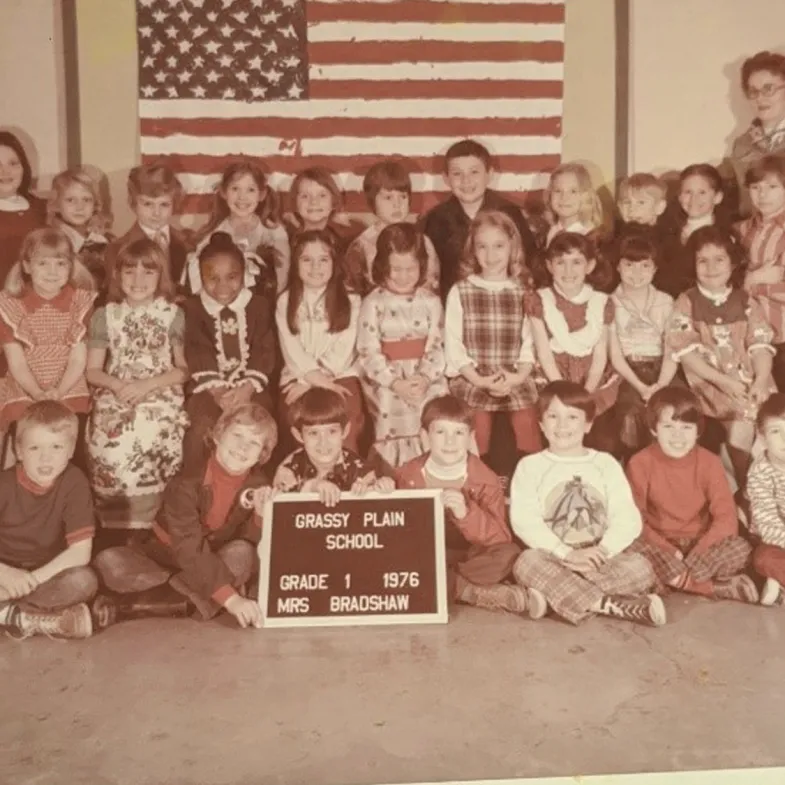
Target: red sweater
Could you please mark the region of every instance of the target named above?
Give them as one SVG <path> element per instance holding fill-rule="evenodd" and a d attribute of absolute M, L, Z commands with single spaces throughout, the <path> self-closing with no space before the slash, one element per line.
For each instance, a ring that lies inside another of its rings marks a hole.
<path fill-rule="evenodd" d="M 643 516 L 643 537 L 645 541 L 670 553 L 675 553 L 678 549 L 677 541 L 690 539 L 696 542 L 689 552 L 698 555 L 724 538 L 738 536 L 738 522 L 735 504 L 721 461 L 716 455 L 699 446 L 682 458 L 676 459 L 666 456 L 656 442 L 633 456 L 627 467 L 627 473 L 636 503 Z"/>

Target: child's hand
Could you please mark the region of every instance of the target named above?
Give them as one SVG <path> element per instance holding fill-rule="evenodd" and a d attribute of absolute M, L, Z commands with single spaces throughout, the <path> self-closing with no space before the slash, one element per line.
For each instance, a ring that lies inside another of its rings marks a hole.
<path fill-rule="evenodd" d="M 273 500 L 277 492 L 276 488 L 269 486 L 263 486 L 254 490 L 252 494 L 253 506 L 256 513 L 261 519 L 264 515 L 265 507 L 267 503 Z"/>
<path fill-rule="evenodd" d="M 396 488 L 394 480 L 390 477 L 380 477 L 375 480 L 374 487 L 374 491 L 382 493 L 388 493 L 394 491 Z"/>
<path fill-rule="evenodd" d="M 651 397 L 660 389 L 661 389 L 661 385 L 654 383 L 656 384 L 648 385 L 642 384 L 638 390 L 644 402 L 648 403 Z"/>
<path fill-rule="evenodd" d="M 411 394 L 418 402 L 422 401 L 430 386 L 429 380 L 425 376 L 418 374 L 409 379 Z"/>
<path fill-rule="evenodd" d="M 446 489 L 442 491 L 441 497 L 444 508 L 451 511 L 454 516 L 458 519 L 462 519 L 466 516 L 468 509 L 462 491 L 455 489 Z"/>
<path fill-rule="evenodd" d="M 302 382 L 298 382 L 287 387 L 284 399 L 286 405 L 290 406 L 306 392 L 310 388 L 309 384 Z"/>
<path fill-rule="evenodd" d="M 748 391 L 747 384 L 739 379 L 735 379 L 729 376 L 724 375 L 720 385 L 721 388 L 727 395 L 740 401 L 747 401 Z"/>
<path fill-rule="evenodd" d="M 350 489 L 350 493 L 360 496 L 367 492 L 370 488 L 374 486 L 376 481 L 375 472 L 371 471 L 365 475 L 356 479 Z"/>
<path fill-rule="evenodd" d="M 419 406 L 420 399 L 416 394 L 411 379 L 406 380 L 402 379 L 394 381 L 391 387 L 392 391 L 405 403 L 410 406 L 415 407 Z"/>
<path fill-rule="evenodd" d="M 150 394 L 151 390 L 150 380 L 136 380 L 128 383 L 116 393 L 117 399 L 123 403 L 130 405 L 136 404 L 141 401 Z"/>
<path fill-rule="evenodd" d="M 280 466 L 276 472 L 273 481 L 273 487 L 280 492 L 287 492 L 297 487 L 298 481 L 293 471 L 285 466 Z"/>
<path fill-rule="evenodd" d="M 770 393 L 768 379 L 762 378 L 761 380 L 756 378 L 750 387 L 749 392 L 749 396 L 755 404 L 759 405 L 768 399 Z"/>
<path fill-rule="evenodd" d="M 334 507 L 339 503 L 341 494 L 340 488 L 332 482 L 325 480 L 318 480 L 308 489 L 318 493 L 320 501 L 327 507 Z"/>
<path fill-rule="evenodd" d="M 26 570 L 20 569 L 5 565 L 0 566 L 0 588 L 7 594 L 9 599 L 18 599 L 31 593 L 38 585 L 38 581 L 32 573 Z"/>
<path fill-rule="evenodd" d="M 237 387 L 228 389 L 225 393 L 221 403 L 223 409 L 231 409 L 249 402 L 254 391 L 254 389 L 250 382 L 246 381 Z"/>
<path fill-rule="evenodd" d="M 496 373 L 486 376 L 480 375 L 477 381 L 477 386 L 482 389 L 486 389 L 490 391 L 501 381 L 503 380 L 504 374 L 502 373 Z"/>
<path fill-rule="evenodd" d="M 600 569 L 608 560 L 607 556 L 603 550 L 598 546 L 594 546 L 589 548 L 579 550 L 575 550 L 563 560 L 563 563 L 573 571 L 583 574 Z"/>
<path fill-rule="evenodd" d="M 226 601 L 224 605 L 226 609 L 237 621 L 240 627 L 244 629 L 250 626 L 257 628 L 261 628 L 262 624 L 262 615 L 260 605 L 255 601 L 235 594 Z"/>

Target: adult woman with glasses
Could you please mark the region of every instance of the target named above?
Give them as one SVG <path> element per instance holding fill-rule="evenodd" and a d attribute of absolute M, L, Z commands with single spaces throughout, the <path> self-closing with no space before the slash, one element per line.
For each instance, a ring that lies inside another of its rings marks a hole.
<path fill-rule="evenodd" d="M 764 51 L 756 54 L 743 63 L 741 71 L 741 86 L 755 114 L 755 118 L 749 128 L 734 141 L 730 157 L 738 180 L 741 194 L 741 212 L 748 215 L 750 206 L 744 183 L 744 177 L 750 165 L 764 156 L 772 154 L 785 156 L 785 55 Z"/>

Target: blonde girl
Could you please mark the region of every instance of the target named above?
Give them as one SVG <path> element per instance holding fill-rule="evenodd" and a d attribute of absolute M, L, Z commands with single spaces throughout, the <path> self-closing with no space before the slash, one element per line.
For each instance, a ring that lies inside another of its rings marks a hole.
<path fill-rule="evenodd" d="M 182 442 L 188 419 L 184 411 L 183 384 L 188 376 L 183 347 L 184 313 L 174 302 L 175 287 L 170 278 L 167 255 L 155 241 L 145 238 L 133 242 L 120 250 L 109 281 L 106 306 L 96 309 L 91 320 L 88 341 L 87 378 L 94 391 L 94 402 L 87 435 L 88 469 L 100 521 L 107 530 L 124 531 L 149 529 L 154 522 L 166 484 L 180 468 L 182 457 Z"/>
<path fill-rule="evenodd" d="M 569 162 L 558 166 L 551 175 L 546 191 L 546 215 L 550 224 L 545 243 L 546 248 L 558 233 L 566 231 L 586 235 L 595 232 L 602 226 L 603 220 L 601 204 L 593 185 L 588 170 L 581 164 Z"/>
<path fill-rule="evenodd" d="M 111 225 L 111 217 L 102 199 L 99 185 L 86 169 L 79 167 L 64 171 L 54 177 L 48 207 L 50 225 L 62 231 L 70 240 L 77 257 L 92 275 L 97 289 L 104 289 L 106 276 L 105 253 L 113 237 L 106 233 Z"/>
<path fill-rule="evenodd" d="M 489 450 L 493 412 L 506 412 L 512 426 L 518 451 L 526 454 L 539 451 L 542 446 L 536 411 L 536 392 L 531 375 L 534 359 L 530 324 L 523 307 L 524 296 L 530 289 L 530 275 L 525 263 L 520 235 L 510 217 L 499 211 L 480 211 L 471 223 L 457 283 L 449 290 L 446 303 L 446 372 L 451 392 L 474 410 L 474 429 L 479 453 L 483 457 Z"/>
<path fill-rule="evenodd" d="M 385 469 L 395 468 L 423 453 L 420 416 L 423 406 L 431 399 L 446 393 L 444 345 L 444 317 L 440 299 L 427 286 L 428 258 L 424 237 L 413 224 L 397 223 L 385 227 L 379 235 L 372 273 L 377 285 L 364 299 L 360 312 L 357 343 L 361 380 L 367 404 L 375 426 L 374 450 Z"/>
<path fill-rule="evenodd" d="M 245 285 L 256 293 L 267 296 L 273 308 L 275 295 L 285 287 L 288 277 L 290 253 L 287 233 L 281 222 L 279 196 L 268 183 L 267 178 L 260 166 L 250 160 L 241 160 L 232 163 L 225 169 L 215 195 L 212 214 L 194 253 L 189 255 L 183 282 L 189 284 L 192 293 L 199 293 L 201 286 L 199 255 L 215 231 L 226 232 L 243 252 L 246 260 Z"/>
<path fill-rule="evenodd" d="M 364 423 L 362 392 L 357 378 L 356 351 L 357 330 L 360 307 L 360 296 L 347 292 L 342 271 L 337 262 L 333 238 L 327 230 L 304 230 L 295 240 L 288 288 L 279 297 L 276 310 L 276 320 L 284 362 L 281 378 L 282 403 L 287 417 L 291 405 L 312 386 L 334 390 L 343 396 L 349 415 L 349 433 L 345 440 L 346 446 L 356 452 Z"/>
<path fill-rule="evenodd" d="M 20 260 L 9 272 L 4 291 L 0 293 L 0 339 L 8 366 L 8 374 L 0 384 L 0 429 L 5 430 L 9 424 L 16 421 L 33 401 L 48 399 L 59 400 L 75 413 L 84 415 L 89 409 L 89 394 L 85 378 L 86 349 L 85 340 L 87 324 L 95 293 L 90 289 L 91 281 L 89 274 L 76 260 L 69 240 L 62 232 L 50 227 L 31 231 L 22 245 Z"/>

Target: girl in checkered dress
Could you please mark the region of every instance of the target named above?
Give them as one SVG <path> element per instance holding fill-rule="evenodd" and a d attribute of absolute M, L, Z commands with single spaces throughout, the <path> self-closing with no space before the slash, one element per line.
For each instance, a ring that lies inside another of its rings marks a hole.
<path fill-rule="evenodd" d="M 497 211 L 480 211 L 472 222 L 457 283 L 447 295 L 445 342 L 450 391 L 474 411 L 474 427 L 478 450 L 481 456 L 489 452 L 492 412 L 506 412 L 513 428 L 517 449 L 523 453 L 538 452 L 542 446 L 535 408 L 536 391 L 531 375 L 534 362 L 531 328 L 523 307 L 524 295 L 529 289 L 530 278 L 525 262 L 520 236 L 512 220 L 504 213 Z"/>
<path fill-rule="evenodd" d="M 90 322 L 87 361 L 87 379 L 95 391 L 87 438 L 88 472 L 95 497 L 96 512 L 105 529 L 125 534 L 132 530 L 151 529 L 166 485 L 179 469 L 182 461 L 182 446 L 187 417 L 184 408 L 183 384 L 188 376 L 184 352 L 184 312 L 174 303 L 175 287 L 170 278 L 168 256 L 157 242 L 146 237 L 122 248 L 112 269 L 105 306 L 96 309 Z"/>
<path fill-rule="evenodd" d="M 545 268 L 552 285 L 539 289 L 527 298 L 526 309 L 530 319 L 538 366 L 536 373 L 538 385 L 557 380 L 566 380 L 579 384 L 592 394 L 597 417 L 610 410 L 616 401 L 620 380 L 609 362 L 609 328 L 614 318 L 614 306 L 609 296 L 594 289 L 592 285 L 602 285 L 607 277 L 605 261 L 597 256 L 592 240 L 578 233 L 564 232 L 552 239 L 546 253 Z M 609 416 L 596 422 L 591 446 L 610 451 L 616 449 L 615 439 L 608 433 Z"/>
<path fill-rule="evenodd" d="M 52 228 L 36 229 L 27 236 L 21 250 L 21 261 L 11 269 L 0 297 L 0 338 L 9 369 L 7 376 L 0 383 L 0 432 L 19 418 L 33 401 L 48 399 L 59 400 L 78 415 L 89 411 L 90 400 L 85 375 L 86 351 L 85 339 L 88 319 L 95 296 L 90 275 L 75 259 L 70 240 L 62 233 Z"/>
<path fill-rule="evenodd" d="M 78 258 L 90 272 L 99 291 L 104 289 L 106 276 L 106 266 L 104 258 L 109 244 L 114 238 L 106 233 L 111 223 L 111 217 L 105 208 L 98 184 L 85 168 L 73 168 L 60 173 L 52 180 L 52 193 L 48 206 L 50 224 L 64 233 L 69 239 Z"/>
<path fill-rule="evenodd" d="M 420 417 L 423 406 L 431 399 L 448 392 L 444 374 L 443 311 L 440 299 L 427 286 L 428 257 L 423 235 L 410 223 L 397 223 L 386 227 L 379 235 L 372 273 L 376 287 L 365 297 L 360 310 L 357 341 L 360 377 L 367 404 L 375 426 L 375 451 L 388 471 L 423 453 Z"/>

